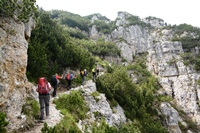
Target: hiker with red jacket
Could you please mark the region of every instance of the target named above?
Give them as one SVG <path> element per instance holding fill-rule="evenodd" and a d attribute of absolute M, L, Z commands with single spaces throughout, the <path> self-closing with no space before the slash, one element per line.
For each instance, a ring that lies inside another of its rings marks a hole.
<path fill-rule="evenodd" d="M 40 79 L 39 77 L 38 84 L 36 90 L 39 94 L 40 111 L 40 118 L 38 119 L 43 120 L 44 120 L 44 108 L 45 110 L 46 118 L 48 118 L 49 114 L 49 107 L 50 95 L 49 93 L 51 89 L 51 84 L 47 81 L 45 77 L 41 77 Z"/>
<path fill-rule="evenodd" d="M 54 90 L 53 91 L 53 95 L 51 96 L 55 97 L 56 96 L 57 84 L 59 83 L 59 79 L 62 79 L 61 75 L 60 77 L 56 72 L 56 74 L 52 76 L 51 80 Z"/>

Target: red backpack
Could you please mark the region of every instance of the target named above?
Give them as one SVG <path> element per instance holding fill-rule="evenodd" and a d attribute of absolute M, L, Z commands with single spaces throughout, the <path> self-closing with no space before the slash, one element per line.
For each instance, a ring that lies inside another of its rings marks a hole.
<path fill-rule="evenodd" d="M 38 90 L 39 94 L 48 94 L 50 90 L 50 87 L 47 80 L 43 77 L 41 77 L 40 79 L 39 77 L 38 84 Z"/>
<path fill-rule="evenodd" d="M 71 75 L 69 74 L 67 74 L 66 79 L 66 80 L 70 80 L 71 79 Z"/>

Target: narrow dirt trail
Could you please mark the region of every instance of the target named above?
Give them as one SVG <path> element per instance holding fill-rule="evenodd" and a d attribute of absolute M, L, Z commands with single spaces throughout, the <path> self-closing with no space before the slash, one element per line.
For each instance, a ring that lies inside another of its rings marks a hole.
<path fill-rule="evenodd" d="M 53 102 L 53 101 L 55 98 L 54 99 L 51 95 L 50 98 L 50 111 L 49 115 L 50 114 L 49 118 L 48 118 L 45 120 L 43 121 L 45 122 L 49 125 L 48 126 L 52 127 L 56 125 L 58 123 L 59 123 L 63 116 L 62 115 L 61 113 L 60 115 L 60 111 L 56 109 L 56 105 Z M 31 128 L 30 130 L 23 132 L 26 133 L 41 133 L 41 129 L 43 128 L 44 124 L 44 123 L 39 122 L 35 122 L 35 124 L 34 128 Z M 66 88 L 60 87 L 59 89 L 58 87 L 57 94 L 58 95 L 67 91 Z M 57 96 L 56 98 L 58 98 Z"/>
<path fill-rule="evenodd" d="M 66 86 L 58 85 L 57 92 L 56 90 L 57 94 L 58 95 L 55 98 L 50 95 L 50 114 L 49 118 L 48 118 L 43 122 L 45 122 L 49 125 L 48 126 L 52 127 L 56 125 L 58 123 L 59 123 L 63 116 L 62 115 L 59 110 L 56 109 L 56 105 L 53 102 L 54 99 L 57 98 L 58 98 L 59 95 L 70 93 L 71 90 L 77 90 L 81 88 L 83 88 L 87 87 L 87 85 L 92 83 L 94 81 L 90 80 L 88 81 L 86 81 L 86 85 L 83 86 L 85 87 L 81 86 L 78 86 L 73 88 L 69 90 L 66 89 Z M 30 130 L 23 132 L 24 133 L 41 133 L 41 129 L 43 128 L 44 124 L 45 123 L 41 123 L 37 122 L 35 123 L 35 127 L 30 129 Z"/>
<path fill-rule="evenodd" d="M 53 127 L 54 126 L 58 123 L 59 123 L 62 117 L 62 116 L 59 111 L 59 109 L 58 111 L 55 107 L 55 104 L 52 103 L 52 101 L 51 99 L 50 106 L 50 117 L 43 122 L 46 122 L 48 125 L 49 126 Z M 44 124 L 45 123 L 37 122 L 35 123 L 35 127 L 30 130 L 29 130 L 24 133 L 40 133 L 42 128 L 43 128 Z"/>

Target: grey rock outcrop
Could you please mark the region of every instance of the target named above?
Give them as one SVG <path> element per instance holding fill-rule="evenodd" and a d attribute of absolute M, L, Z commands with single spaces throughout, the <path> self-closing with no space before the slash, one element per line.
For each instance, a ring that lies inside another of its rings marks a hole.
<path fill-rule="evenodd" d="M 179 115 L 177 111 L 172 107 L 171 106 L 169 103 L 161 103 L 161 108 L 160 106 L 162 114 L 166 115 L 165 116 L 166 121 L 168 126 L 168 129 L 170 133 L 182 133 L 179 127 L 178 123 L 180 118 L 179 119 Z"/>
<path fill-rule="evenodd" d="M 9 124 L 7 128 L 10 130 L 18 129 L 24 121 L 24 119 L 19 119 L 21 114 L 23 104 L 27 101 L 24 100 L 29 96 L 34 96 L 38 95 L 33 90 L 34 88 L 32 84 L 28 82 L 26 75 L 27 57 L 28 42 L 27 41 L 31 35 L 31 31 L 35 24 L 35 22 L 30 18 L 29 22 L 25 24 L 20 22 L 16 22 L 15 20 L 6 18 L 0 18 L 0 61 L 1 59 L 0 65 L 1 69 L 0 74 L 0 106 L 1 106 L 0 110 L 6 113 Z"/>
<path fill-rule="evenodd" d="M 182 43 L 178 41 L 171 41 L 173 37 L 180 37 L 180 38 L 188 36 L 189 37 L 194 38 L 198 37 L 193 33 L 189 33 L 185 32 L 181 35 L 175 35 L 174 31 L 168 28 L 165 28 L 166 25 L 163 20 L 155 19 L 142 20 L 150 25 L 155 28 L 151 29 L 148 29 L 139 25 L 131 25 L 127 27 L 128 22 L 126 19 L 131 15 L 121 11 L 118 15 L 116 23 L 116 29 L 111 33 L 110 40 L 114 41 L 121 50 L 121 56 L 127 60 L 130 64 L 133 60 L 132 57 L 140 53 L 148 53 L 147 58 L 147 66 L 149 71 L 158 78 L 160 84 L 164 90 L 166 94 L 172 97 L 176 103 L 177 106 L 185 112 L 187 116 L 189 116 L 196 124 L 200 125 L 199 121 L 200 117 L 199 102 L 198 100 L 200 96 L 199 86 L 198 86 L 197 82 L 200 78 L 200 74 L 193 69 L 191 65 L 185 67 L 183 60 L 181 56 L 184 52 L 182 47 Z M 194 53 L 198 53 L 200 48 L 196 47 L 194 50 Z"/>
<path fill-rule="evenodd" d="M 90 80 L 88 81 L 87 82 L 85 86 L 74 88 L 67 92 L 66 93 L 66 94 L 70 94 L 70 91 L 76 90 L 82 90 L 82 91 L 85 101 L 87 104 L 89 108 L 89 110 L 87 114 L 89 116 L 87 119 L 79 121 L 78 126 L 81 130 L 82 130 L 86 129 L 84 128 L 85 126 L 89 127 L 95 122 L 100 122 L 103 117 L 104 117 L 107 124 L 111 126 L 117 126 L 121 124 L 123 124 L 127 122 L 127 120 L 125 116 L 124 111 L 118 104 L 117 106 L 111 108 L 104 94 L 99 93 L 99 95 L 95 96 L 91 95 L 94 93 L 97 92 L 95 83 Z M 97 114 L 99 115 L 94 115 Z"/>

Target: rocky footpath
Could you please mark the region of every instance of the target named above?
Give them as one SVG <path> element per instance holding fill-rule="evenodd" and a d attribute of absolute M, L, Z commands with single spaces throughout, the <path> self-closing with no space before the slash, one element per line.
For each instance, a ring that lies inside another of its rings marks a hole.
<path fill-rule="evenodd" d="M 96 91 L 96 86 L 94 82 L 91 81 L 93 80 L 88 80 L 84 86 L 81 86 L 67 90 L 67 89 L 62 87 L 58 89 L 57 94 L 58 92 L 58 96 L 54 98 L 51 95 L 50 106 L 50 116 L 43 122 L 45 122 L 51 127 L 55 126 L 58 122 L 59 123 L 63 116 L 64 115 L 60 114 L 60 111 L 56 109 L 55 104 L 53 104 L 53 100 L 57 98 L 59 98 L 60 95 L 66 94 L 70 94 L 71 91 L 76 90 L 81 90 L 83 95 L 86 102 L 89 107 L 89 112 L 87 113 L 90 117 L 86 119 L 81 121 L 81 119 L 77 125 L 83 132 L 85 126 L 87 125 L 88 126 L 92 125 L 93 122 L 97 122 L 99 119 L 100 118 L 96 118 L 94 115 L 95 112 L 99 112 L 103 117 L 105 117 L 106 122 L 111 126 L 114 126 L 125 123 L 126 121 L 126 117 L 125 117 L 123 109 L 119 106 L 115 107 L 114 110 L 115 110 L 114 113 L 109 104 L 104 94 L 100 94 L 100 95 L 94 98 L 91 94 Z M 36 121 L 35 126 L 35 127 L 25 132 L 26 133 L 40 133 L 44 123 L 40 123 Z M 98 101 L 94 99 L 98 98 Z"/>

